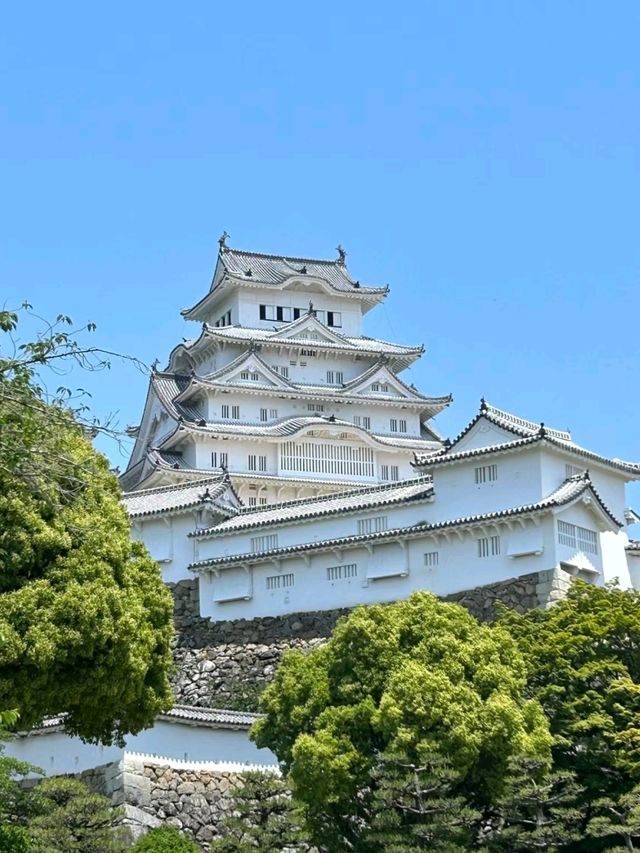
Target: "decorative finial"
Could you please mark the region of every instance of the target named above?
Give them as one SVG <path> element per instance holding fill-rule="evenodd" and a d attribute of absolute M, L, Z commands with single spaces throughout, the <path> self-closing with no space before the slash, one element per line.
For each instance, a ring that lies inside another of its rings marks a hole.
<path fill-rule="evenodd" d="M 546 434 L 546 429 L 543 421 L 542 423 L 541 421 L 538 433 L 539 436 L 544 437 Z"/>
<path fill-rule="evenodd" d="M 346 262 L 346 257 L 347 253 L 340 243 L 337 245 L 336 250 L 339 256 L 337 262 L 339 265 L 344 266 Z"/>
<path fill-rule="evenodd" d="M 153 362 L 151 366 L 151 369 L 153 373 L 159 372 L 158 371 L 158 366 L 160 362 L 158 358 L 156 358 Z"/>
<path fill-rule="evenodd" d="M 480 403 L 480 412 L 486 412 L 488 407 L 486 401 L 484 397 L 482 397 Z"/>
<path fill-rule="evenodd" d="M 302 274 L 307 274 L 307 269 L 306 265 L 305 265 L 301 267 L 299 271 Z"/>
<path fill-rule="evenodd" d="M 228 247 L 226 243 L 230 236 L 226 230 L 224 230 L 221 236 L 218 241 L 221 253 L 228 251 Z"/>
<path fill-rule="evenodd" d="M 311 315 L 315 315 L 315 311 L 313 305 L 313 303 L 310 299 L 309 303 L 308 314 Z"/>

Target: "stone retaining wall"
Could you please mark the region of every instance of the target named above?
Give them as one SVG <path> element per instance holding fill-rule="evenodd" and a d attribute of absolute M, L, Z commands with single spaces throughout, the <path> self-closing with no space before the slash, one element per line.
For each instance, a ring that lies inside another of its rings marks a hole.
<path fill-rule="evenodd" d="M 173 761 L 169 762 L 146 756 L 128 753 L 121 761 L 101 766 L 76 775 L 90 788 L 109 797 L 113 806 L 120 806 L 124 812 L 124 823 L 128 831 L 128 839 L 130 844 L 152 827 L 168 824 L 176 827 L 194 839 L 203 851 L 208 851 L 211 840 L 219 835 L 220 823 L 232 804 L 230 793 L 247 769 L 260 769 L 264 772 L 275 772 L 271 769 L 240 765 Z"/>
<path fill-rule="evenodd" d="M 188 580 L 172 586 L 175 604 L 175 617 L 178 634 L 174 655 L 177 666 L 174 687 L 177 702 L 192 705 L 240 710 L 256 710 L 258 695 L 274 673 L 284 651 L 292 648 L 306 651 L 326 641 L 339 618 L 348 613 L 348 609 L 299 613 L 275 617 L 217 622 L 199 617 L 198 580 Z M 564 596 L 571 582 L 571 576 L 562 570 L 549 570 L 450 595 L 445 600 L 461 604 L 482 622 L 494 618 L 498 601 L 520 612 L 539 607 L 545 607 Z"/>

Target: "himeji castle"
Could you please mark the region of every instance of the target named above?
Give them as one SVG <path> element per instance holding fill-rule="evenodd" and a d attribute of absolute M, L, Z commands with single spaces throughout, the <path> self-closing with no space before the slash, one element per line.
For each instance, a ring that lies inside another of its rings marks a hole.
<path fill-rule="evenodd" d="M 422 346 L 406 346 L 364 336 L 363 317 L 387 297 L 388 288 L 364 286 L 350 276 L 342 248 L 336 260 L 317 260 L 269 255 L 231 249 L 223 236 L 209 293 L 182 313 L 186 320 L 202 324 L 198 336 L 175 347 L 164 370 L 154 371 L 128 469 L 121 479 L 126 491 L 183 483 L 213 471 L 228 471 L 236 494 L 246 506 L 258 506 L 410 477 L 414 454 L 436 451 L 443 445 L 431 419 L 451 403 L 451 396 L 426 396 L 403 380 L 400 374 L 424 353 Z"/>
<path fill-rule="evenodd" d="M 498 599 L 518 608 L 551 606 L 576 578 L 599 584 L 617 579 L 622 586 L 640 588 L 640 544 L 627 530 L 640 519 L 626 501 L 626 483 L 640 480 L 640 464 L 607 457 L 582 447 L 570 432 L 514 415 L 484 400 L 456 438 L 443 439 L 432 419 L 453 401 L 450 395 L 426 396 L 401 376 L 423 354 L 423 348 L 379 340 L 364 335 L 365 315 L 387 297 L 389 288 L 365 286 L 349 273 L 342 247 L 333 261 L 234 250 L 223 235 L 210 290 L 182 316 L 201 325 L 198 334 L 172 350 L 166 368 L 153 371 L 131 459 L 121 481 L 134 537 L 145 543 L 175 595 L 179 650 L 175 708 L 160 716 L 155 727 L 129 739 L 125 749 L 84 744 L 63 734 L 63 718 L 47 721 L 39 731 L 17 738 L 7 750 L 54 773 L 77 772 L 130 759 L 144 768 L 129 802 L 147 815 L 154 810 L 139 792 L 152 772 L 143 761 L 179 768 L 182 762 L 203 761 L 209 774 L 226 761 L 273 766 L 276 757 L 252 744 L 247 735 L 256 707 L 237 712 L 238 701 L 225 705 L 236 686 L 268 678 L 284 648 L 323 639 L 344 610 L 361 604 L 395 601 L 421 589 L 461 603 L 484 619 Z"/>

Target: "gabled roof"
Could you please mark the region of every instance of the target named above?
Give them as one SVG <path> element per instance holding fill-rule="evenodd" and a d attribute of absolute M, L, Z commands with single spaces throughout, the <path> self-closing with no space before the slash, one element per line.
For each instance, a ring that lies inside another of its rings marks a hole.
<path fill-rule="evenodd" d="M 368 356 L 387 355 L 398 369 L 403 369 L 424 354 L 424 346 L 405 346 L 365 336 L 357 337 L 350 337 L 334 332 L 335 342 L 326 337 L 322 341 L 303 336 L 304 329 L 300 330 L 298 336 L 287 336 L 286 332 L 297 320 L 290 323 L 279 325 L 277 329 L 254 328 L 233 325 L 221 327 L 216 327 L 205 323 L 200 336 L 193 341 L 184 342 L 175 347 L 169 358 L 169 371 L 179 353 L 189 357 L 211 344 L 224 343 L 236 343 L 244 346 L 249 345 L 252 341 L 266 347 L 280 348 L 284 347 L 326 350 L 332 352 L 357 356 Z"/>
<path fill-rule="evenodd" d="M 184 483 L 124 493 L 122 500 L 131 518 L 138 518 L 176 512 L 200 506 L 209 506 L 214 507 L 227 515 L 234 513 L 239 505 L 239 501 L 234 491 L 227 472 Z"/>
<path fill-rule="evenodd" d="M 533 516 L 568 507 L 588 494 L 591 499 L 590 505 L 612 527 L 622 527 L 603 502 L 586 473 L 568 479 L 557 489 L 544 499 L 530 504 L 492 512 L 432 523 L 423 522 L 407 527 L 394 528 L 376 533 L 353 535 L 280 547 L 259 552 L 253 552 L 209 558 L 192 563 L 189 568 L 196 572 L 240 564 L 256 563 L 292 554 L 352 547 L 364 542 L 393 540 L 418 537 L 451 529 L 497 522 L 515 517 Z"/>
<path fill-rule="evenodd" d="M 401 503 L 408 503 L 428 499 L 433 495 L 433 487 L 431 477 L 421 477 L 411 480 L 403 481 L 312 498 L 289 501 L 258 508 L 243 508 L 237 515 L 214 526 L 189 534 L 200 538 L 227 535 L 241 530 L 307 521 L 314 518 L 365 510 Z"/>
<path fill-rule="evenodd" d="M 640 479 L 640 463 L 633 463 L 614 458 L 610 459 L 583 448 L 573 442 L 570 432 L 548 428 L 543 423 L 537 424 L 518 417 L 491 406 L 482 400 L 479 412 L 454 441 L 435 453 L 416 454 L 414 466 L 429 470 L 433 467 L 496 453 L 507 452 L 537 443 L 551 445 L 568 453 L 627 474 L 633 479 Z M 515 441 L 508 441 L 487 446 L 456 451 L 458 445 L 482 418 L 517 437 Z"/>
<path fill-rule="evenodd" d="M 323 282 L 330 291 L 346 296 L 378 301 L 388 294 L 388 287 L 371 287 L 363 286 L 351 277 L 345 262 L 345 253 L 341 252 L 338 258 L 333 260 L 303 258 L 256 252 L 231 248 L 221 244 L 210 291 L 191 308 L 183 310 L 182 314 L 188 319 L 202 319 L 201 309 L 206 309 L 206 304 L 211 301 L 210 296 L 223 287 L 226 282 L 230 280 L 237 284 L 279 288 L 294 280 L 299 280 L 307 283 L 314 279 Z"/>
<path fill-rule="evenodd" d="M 373 433 L 361 426 L 332 416 L 308 415 L 310 416 L 290 416 L 279 419 L 269 424 L 262 426 L 253 422 L 229 421 L 206 422 L 197 424 L 185 422 L 179 423 L 174 431 L 166 436 L 162 443 L 162 447 L 172 447 L 182 435 L 203 433 L 213 435 L 222 435 L 250 439 L 255 437 L 276 439 L 290 437 L 314 428 L 357 434 L 368 445 L 418 450 L 433 444 L 432 440 L 410 435 Z"/>

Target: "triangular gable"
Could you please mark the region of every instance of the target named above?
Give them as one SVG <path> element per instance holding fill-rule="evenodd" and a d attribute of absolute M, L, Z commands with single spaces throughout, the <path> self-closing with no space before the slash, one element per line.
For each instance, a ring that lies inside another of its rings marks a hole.
<path fill-rule="evenodd" d="M 453 453 L 510 443 L 522 437 L 503 426 L 499 426 L 485 416 L 481 414 L 466 428 L 463 434 L 451 444 L 448 453 Z"/>
<path fill-rule="evenodd" d="M 249 350 L 227 365 L 214 373 L 204 377 L 207 381 L 225 384 L 241 384 L 250 387 L 252 383 L 260 383 L 269 385 L 274 388 L 291 389 L 291 383 L 281 376 L 254 351 Z M 242 373 L 250 373 L 250 378 L 243 377 Z M 254 378 L 256 374 L 258 378 Z"/>
<path fill-rule="evenodd" d="M 385 394 L 410 400 L 420 401 L 424 398 L 404 383 L 385 365 L 380 364 L 370 369 L 346 384 L 342 393 L 351 394 L 361 392 L 368 394 Z M 388 386 L 388 392 L 372 389 L 373 385 Z"/>
<path fill-rule="evenodd" d="M 600 532 L 611 531 L 618 532 L 623 525 L 612 514 L 609 509 L 604 503 L 590 481 L 586 480 L 584 489 L 571 500 L 564 503 L 554 511 L 555 515 L 561 517 L 566 513 L 569 522 L 576 524 L 586 523 L 590 519 L 595 520 Z"/>
<path fill-rule="evenodd" d="M 352 346 L 345 337 L 335 332 L 318 320 L 314 313 L 308 313 L 295 320 L 281 327 L 273 333 L 272 337 L 291 339 L 306 339 L 310 341 L 327 342 L 343 345 Z"/>

